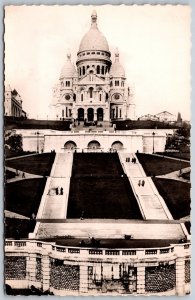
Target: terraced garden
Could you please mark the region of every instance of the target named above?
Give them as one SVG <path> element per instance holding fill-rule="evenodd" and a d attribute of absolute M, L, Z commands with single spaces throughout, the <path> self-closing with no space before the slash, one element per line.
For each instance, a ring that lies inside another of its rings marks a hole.
<path fill-rule="evenodd" d="M 47 176 L 49 175 L 55 158 L 55 153 L 45 153 L 41 154 L 24 157 L 8 160 L 5 161 L 5 165 L 14 169 L 29 173 L 38 175 Z"/>
<path fill-rule="evenodd" d="M 169 158 L 152 155 L 151 154 L 137 153 L 137 157 L 143 168 L 147 176 L 152 176 L 165 175 L 165 174 L 173 172 L 190 166 L 190 163 L 182 161 Z"/>

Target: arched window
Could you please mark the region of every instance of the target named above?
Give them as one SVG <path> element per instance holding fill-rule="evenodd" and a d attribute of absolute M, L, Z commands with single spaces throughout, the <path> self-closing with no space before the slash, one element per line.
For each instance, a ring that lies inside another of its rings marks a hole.
<path fill-rule="evenodd" d="M 111 88 L 113 85 L 112 80 L 110 83 Z"/>
<path fill-rule="evenodd" d="M 79 73 L 81 77 L 81 68 L 79 68 Z"/>
<path fill-rule="evenodd" d="M 94 97 L 93 96 L 93 88 L 91 87 L 89 88 L 90 98 Z"/>
<path fill-rule="evenodd" d="M 83 94 L 81 94 L 81 101 L 83 101 Z"/>
<path fill-rule="evenodd" d="M 97 69 L 97 74 L 100 74 L 100 66 L 98 64 Z"/>
<path fill-rule="evenodd" d="M 102 66 L 102 71 L 101 69 L 102 72 L 100 73 L 104 74 L 104 66 Z"/>
<path fill-rule="evenodd" d="M 85 67 L 83 65 L 83 75 L 85 75 Z"/>
<path fill-rule="evenodd" d="M 120 108 L 120 119 L 122 116 L 122 112 Z"/>
<path fill-rule="evenodd" d="M 100 102 L 102 100 L 102 96 L 100 92 L 99 97 Z"/>
<path fill-rule="evenodd" d="M 64 108 L 62 111 L 62 116 L 64 119 Z"/>

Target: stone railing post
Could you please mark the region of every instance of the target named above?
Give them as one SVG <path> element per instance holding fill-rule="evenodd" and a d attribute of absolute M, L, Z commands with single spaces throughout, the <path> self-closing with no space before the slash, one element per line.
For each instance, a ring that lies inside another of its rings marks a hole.
<path fill-rule="evenodd" d="M 88 265 L 87 267 L 86 262 L 81 262 L 80 265 L 80 283 L 79 287 L 80 287 L 79 289 L 80 293 L 87 293 L 88 291 Z"/>
<path fill-rule="evenodd" d="M 49 290 L 50 284 L 50 265 L 49 256 L 47 255 L 42 255 L 42 273 L 43 287 L 43 291 L 45 291 Z"/>
<path fill-rule="evenodd" d="M 176 293 L 178 296 L 182 296 L 185 295 L 185 262 L 184 258 L 177 258 L 176 261 Z"/>
<path fill-rule="evenodd" d="M 137 294 L 144 294 L 145 292 L 145 267 L 144 265 L 140 263 L 139 265 L 138 263 L 137 270 Z"/>
<path fill-rule="evenodd" d="M 33 282 L 37 281 L 36 280 L 36 254 L 34 253 L 29 253 L 29 256 L 27 257 L 26 266 L 27 275 L 28 283 L 29 288 Z"/>

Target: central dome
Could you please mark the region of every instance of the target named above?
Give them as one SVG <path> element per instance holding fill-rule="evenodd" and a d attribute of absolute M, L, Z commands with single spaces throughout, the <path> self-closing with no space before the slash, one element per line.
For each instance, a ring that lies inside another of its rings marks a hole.
<path fill-rule="evenodd" d="M 106 39 L 102 33 L 99 30 L 97 26 L 97 15 L 95 11 L 93 11 L 91 17 L 91 27 L 89 31 L 85 34 L 81 41 L 79 49 L 79 52 L 89 50 L 96 50 L 105 51 L 109 52 L 109 48 L 108 43 Z"/>

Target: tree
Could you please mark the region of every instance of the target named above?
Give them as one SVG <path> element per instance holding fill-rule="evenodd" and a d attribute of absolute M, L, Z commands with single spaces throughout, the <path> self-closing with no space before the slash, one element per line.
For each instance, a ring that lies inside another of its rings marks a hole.
<path fill-rule="evenodd" d="M 16 152 L 21 152 L 23 151 L 22 146 L 22 136 L 18 134 L 14 134 L 10 136 L 9 136 L 5 143 L 5 145 L 9 146 L 10 150 Z"/>

